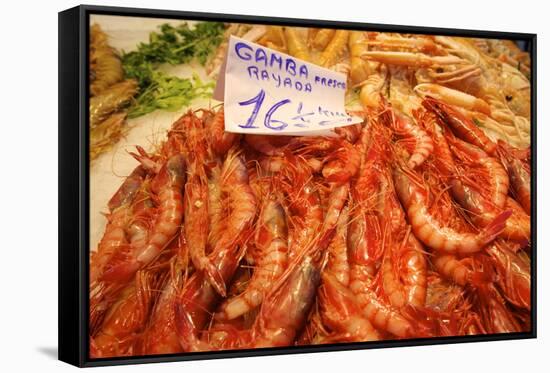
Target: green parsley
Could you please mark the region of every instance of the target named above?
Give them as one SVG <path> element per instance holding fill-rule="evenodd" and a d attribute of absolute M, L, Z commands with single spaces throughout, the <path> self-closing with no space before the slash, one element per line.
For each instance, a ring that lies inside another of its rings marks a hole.
<path fill-rule="evenodd" d="M 178 65 L 196 60 L 203 66 L 206 62 L 208 57 L 219 45 L 223 39 L 224 27 L 223 23 L 217 22 L 200 22 L 191 28 L 186 22 L 176 26 L 164 24 L 159 27 L 159 32 L 150 32 L 148 43 L 139 43 L 137 50 L 122 55 L 122 63 L 126 78 L 132 78 L 138 82 L 139 92 L 137 97 L 129 112 L 129 117 L 134 118 L 158 109 L 175 111 L 188 104 L 195 98 L 211 95 L 213 84 L 203 84 L 196 75 L 191 79 L 174 77 L 155 70 L 162 64 Z"/>
<path fill-rule="evenodd" d="M 134 103 L 129 109 L 128 114 L 128 118 L 135 118 L 152 112 L 158 109 L 168 111 L 176 111 L 185 106 L 188 106 L 194 99 L 210 97 L 214 86 L 214 82 L 203 83 L 197 75 L 194 75 L 192 79 L 181 78 L 169 75 L 159 71 L 154 71 L 151 77 L 153 82 L 145 89 L 141 91 Z"/>

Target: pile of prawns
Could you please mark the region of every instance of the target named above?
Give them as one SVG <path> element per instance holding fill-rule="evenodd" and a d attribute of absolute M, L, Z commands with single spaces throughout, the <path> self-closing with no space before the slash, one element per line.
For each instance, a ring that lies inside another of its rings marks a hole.
<path fill-rule="evenodd" d="M 492 141 L 455 107 L 428 96 L 410 117 L 401 114 L 383 99 L 379 107 L 362 112 L 364 123 L 337 129 L 334 137 L 299 137 L 240 135 L 224 132 L 224 109 L 190 111 L 177 120 L 154 155 L 139 147 L 133 156 L 140 162 L 109 202 L 108 222 L 102 239 L 90 260 L 90 351 L 92 357 L 125 356 L 334 343 L 527 331 L 531 329 L 530 238 L 530 152 Z"/>

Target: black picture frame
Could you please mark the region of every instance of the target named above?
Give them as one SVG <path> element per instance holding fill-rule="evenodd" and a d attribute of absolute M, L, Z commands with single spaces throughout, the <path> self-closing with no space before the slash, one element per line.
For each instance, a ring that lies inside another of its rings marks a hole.
<path fill-rule="evenodd" d="M 536 338 L 537 322 L 537 282 L 536 267 L 537 263 L 536 184 L 537 144 L 536 113 L 537 34 L 521 33 L 374 24 L 365 23 L 252 16 L 161 10 L 82 5 L 60 12 L 58 17 L 59 83 L 59 243 L 58 251 L 59 257 L 59 328 L 58 332 L 59 360 L 82 367 L 240 357 L 396 347 Z M 97 359 L 89 359 L 88 322 L 89 197 L 88 106 L 88 51 L 89 17 L 93 14 L 232 22 L 381 31 L 518 40 L 526 41 L 532 62 L 531 87 L 532 190 L 531 225 L 532 254 L 531 267 L 532 282 L 531 293 L 532 306 L 531 311 L 532 328 L 529 332 L 371 342 L 228 351 Z"/>

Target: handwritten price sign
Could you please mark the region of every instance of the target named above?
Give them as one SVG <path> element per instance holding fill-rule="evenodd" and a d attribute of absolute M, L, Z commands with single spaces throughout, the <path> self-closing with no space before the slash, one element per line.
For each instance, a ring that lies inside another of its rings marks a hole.
<path fill-rule="evenodd" d="M 324 68 L 231 35 L 225 65 L 225 74 L 222 69 L 214 97 L 224 101 L 225 119 L 225 129 L 230 132 L 275 135 L 310 135 L 331 134 L 330 129 L 362 122 L 361 118 L 349 116 L 345 110 L 346 75 Z"/>

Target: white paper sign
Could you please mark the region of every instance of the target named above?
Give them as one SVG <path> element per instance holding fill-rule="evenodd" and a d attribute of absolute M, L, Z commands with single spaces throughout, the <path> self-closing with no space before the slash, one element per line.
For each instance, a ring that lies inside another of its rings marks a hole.
<path fill-rule="evenodd" d="M 225 130 L 229 132 L 274 135 L 316 135 L 331 133 L 330 129 L 362 122 L 361 118 L 348 115 L 345 110 L 345 96 L 347 83 L 345 75 L 295 58 L 277 51 L 231 35 L 227 54 L 213 98 L 224 101 L 225 119 Z"/>

